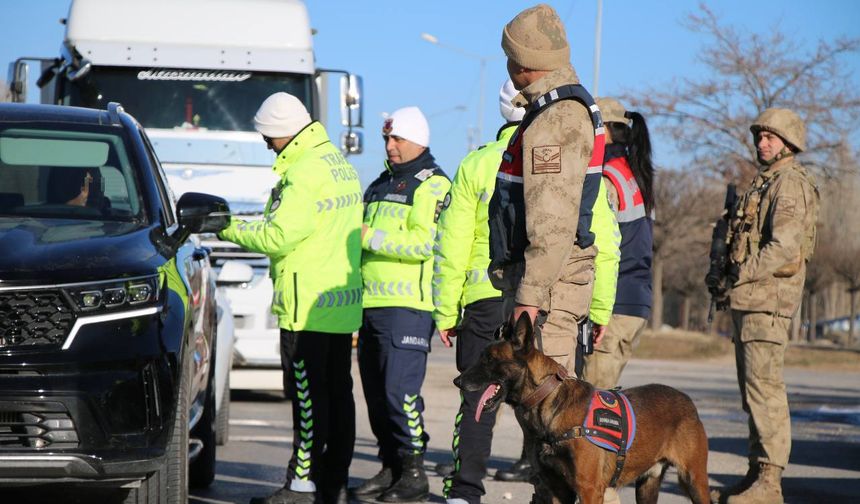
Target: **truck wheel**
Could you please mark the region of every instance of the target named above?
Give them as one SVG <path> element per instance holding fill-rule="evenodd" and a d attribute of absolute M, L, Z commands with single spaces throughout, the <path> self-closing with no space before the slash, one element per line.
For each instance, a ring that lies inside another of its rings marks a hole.
<path fill-rule="evenodd" d="M 182 373 L 177 395 L 173 423 L 169 440 L 166 449 L 164 465 L 158 470 L 147 477 L 138 489 L 131 489 L 123 502 L 127 504 L 186 504 L 188 499 L 188 453 L 189 439 L 188 426 L 190 371 L 190 367 L 187 363 Z"/>
<path fill-rule="evenodd" d="M 216 441 L 217 445 L 222 446 L 228 442 L 229 438 L 229 430 L 230 394 L 230 383 L 229 374 L 228 374 L 222 394 L 221 407 L 217 414 L 216 429 Z"/>
<path fill-rule="evenodd" d="M 197 458 L 190 463 L 190 485 L 195 488 L 206 488 L 214 481 L 216 460 L 216 413 L 215 409 L 216 403 L 215 399 L 214 358 L 210 368 L 206 399 L 203 414 L 192 431 L 192 437 L 203 442 L 203 447 Z"/>

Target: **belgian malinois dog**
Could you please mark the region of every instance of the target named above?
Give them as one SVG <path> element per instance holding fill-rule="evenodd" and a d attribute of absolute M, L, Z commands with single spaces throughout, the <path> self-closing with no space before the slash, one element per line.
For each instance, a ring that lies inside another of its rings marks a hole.
<path fill-rule="evenodd" d="M 573 502 L 577 494 L 583 504 L 602 504 L 605 489 L 614 478 L 617 488 L 636 481 L 636 504 L 652 504 L 657 502 L 661 482 L 669 465 L 676 467 L 682 488 L 695 504 L 710 503 L 707 471 L 708 441 L 695 406 L 689 397 L 676 389 L 656 383 L 623 390 L 635 414 L 636 430 L 621 466 L 615 453 L 595 445 L 583 436 L 582 428 L 594 389 L 588 382 L 568 377 L 563 367 L 535 348 L 533 324 L 525 313 L 514 326 L 503 329 L 503 338 L 487 347 L 477 362 L 453 381 L 464 391 L 484 391 L 478 407 L 476 419 L 484 412 L 494 412 L 503 401 L 515 408 L 516 416 L 526 439 L 534 441 L 532 463 L 542 484 L 561 502 Z"/>

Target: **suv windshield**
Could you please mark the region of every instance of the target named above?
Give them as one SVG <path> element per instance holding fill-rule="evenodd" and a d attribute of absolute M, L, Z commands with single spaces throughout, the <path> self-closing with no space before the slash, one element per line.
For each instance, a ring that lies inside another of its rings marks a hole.
<path fill-rule="evenodd" d="M 63 81 L 63 104 L 103 109 L 108 102 L 118 102 L 146 128 L 193 128 L 228 131 L 254 131 L 252 119 L 261 103 L 273 93 L 282 91 L 295 95 L 311 111 L 311 76 L 295 74 L 210 70 L 116 67 L 95 67 L 83 77 L 73 82 Z"/>
<path fill-rule="evenodd" d="M 0 216 L 19 216 L 99 220 L 133 221 L 141 217 L 142 207 L 133 167 L 121 130 L 115 127 L 54 123 L 44 125 L 0 122 Z"/>

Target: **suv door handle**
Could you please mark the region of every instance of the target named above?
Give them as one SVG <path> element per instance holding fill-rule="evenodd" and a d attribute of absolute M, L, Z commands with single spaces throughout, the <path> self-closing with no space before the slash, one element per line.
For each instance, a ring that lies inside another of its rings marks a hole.
<path fill-rule="evenodd" d="M 210 251 L 206 248 L 196 248 L 193 253 L 192 256 L 193 259 L 198 261 L 202 261 L 208 258 L 209 252 Z"/>

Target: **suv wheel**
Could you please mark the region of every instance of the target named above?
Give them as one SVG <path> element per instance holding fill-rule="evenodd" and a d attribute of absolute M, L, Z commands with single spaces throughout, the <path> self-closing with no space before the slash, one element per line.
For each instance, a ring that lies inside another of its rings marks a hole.
<path fill-rule="evenodd" d="M 195 459 L 190 464 L 190 483 L 193 488 L 206 488 L 214 481 L 216 460 L 216 430 L 215 371 L 215 357 L 213 353 L 209 370 L 206 397 L 203 414 L 192 431 L 192 436 L 202 442 L 203 448 Z"/>
<path fill-rule="evenodd" d="M 192 369 L 187 364 L 182 372 L 180 384 L 178 390 L 173 423 L 165 457 L 165 462 L 161 469 L 150 475 L 142 482 L 139 488 L 130 490 L 123 504 L 186 504 L 188 499 L 188 452 L 189 440 L 188 425 L 190 374 Z"/>

